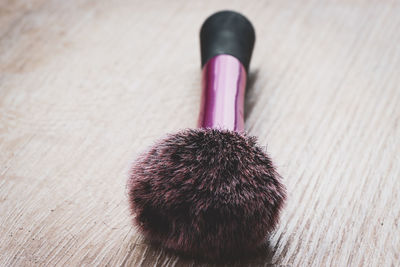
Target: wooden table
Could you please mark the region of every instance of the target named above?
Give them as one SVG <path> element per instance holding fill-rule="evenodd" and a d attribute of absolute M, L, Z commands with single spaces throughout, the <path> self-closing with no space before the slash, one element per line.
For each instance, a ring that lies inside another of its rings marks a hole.
<path fill-rule="evenodd" d="M 164 134 L 188 127 L 195 127 L 199 108 L 200 86 L 199 26 L 208 15 L 223 8 L 237 10 L 249 17 L 258 32 L 246 101 L 246 129 L 268 148 L 288 188 L 289 198 L 278 228 L 271 236 L 264 255 L 236 265 L 343 266 L 400 266 L 400 1 L 381 0 L 295 1 L 177 1 L 85 0 L 67 1 L 35 0 L 3 0 L 0 4 L 0 266 L 181 266 L 206 264 L 177 256 L 147 243 L 132 225 L 127 203 L 126 181 L 131 163 L 138 154 Z"/>

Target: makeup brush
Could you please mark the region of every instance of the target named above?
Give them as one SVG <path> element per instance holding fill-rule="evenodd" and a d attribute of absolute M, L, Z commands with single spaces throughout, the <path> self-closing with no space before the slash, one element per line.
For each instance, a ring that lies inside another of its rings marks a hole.
<path fill-rule="evenodd" d="M 135 216 L 135 222 L 146 238 L 167 248 L 188 255 L 213 260 L 244 255 L 253 251 L 265 241 L 269 232 L 276 226 L 286 193 L 285 188 L 269 157 L 257 143 L 256 138 L 245 134 L 244 127 L 243 108 L 247 74 L 255 39 L 255 32 L 250 22 L 241 14 L 230 11 L 221 11 L 210 16 L 203 24 L 200 33 L 202 68 L 202 98 L 198 125 L 199 129 L 187 129 L 170 135 L 159 141 L 145 153 L 141 155 L 133 165 L 128 183 L 129 199 L 132 212 Z"/>

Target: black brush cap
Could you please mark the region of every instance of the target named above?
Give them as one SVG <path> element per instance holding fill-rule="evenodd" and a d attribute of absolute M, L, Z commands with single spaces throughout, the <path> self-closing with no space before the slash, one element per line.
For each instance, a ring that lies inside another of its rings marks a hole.
<path fill-rule="evenodd" d="M 243 65 L 247 71 L 249 66 L 254 45 L 255 39 L 255 31 L 250 21 L 242 15 L 233 11 L 220 11 L 208 17 L 201 27 L 200 35 L 202 68 L 206 64 L 208 60 L 217 55 L 224 54 L 228 54 L 237 58 Z"/>

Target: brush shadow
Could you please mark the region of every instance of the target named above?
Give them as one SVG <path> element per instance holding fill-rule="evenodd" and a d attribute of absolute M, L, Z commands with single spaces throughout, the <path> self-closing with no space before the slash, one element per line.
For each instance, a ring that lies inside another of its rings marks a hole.
<path fill-rule="evenodd" d="M 246 89 L 245 100 L 244 117 L 245 121 L 247 120 L 249 116 L 252 112 L 255 105 L 257 101 L 257 96 L 254 91 L 254 86 L 258 77 L 259 73 L 259 69 L 255 69 L 250 72 L 248 76 Z"/>
<path fill-rule="evenodd" d="M 277 266 L 271 261 L 274 254 L 274 248 L 267 242 L 251 254 L 239 255 L 235 258 L 223 259 L 216 261 L 210 261 L 199 258 L 195 258 L 173 251 L 163 248 L 160 244 L 144 241 L 141 246 L 145 247 L 141 256 L 143 259 L 141 262 L 141 266 L 162 266 L 163 263 L 169 263 L 174 262 L 174 266 L 202 266 L 206 267 L 211 266 L 227 266 L 231 267 L 238 266 L 242 267 L 261 266 Z M 138 257 L 138 253 L 134 254 Z"/>

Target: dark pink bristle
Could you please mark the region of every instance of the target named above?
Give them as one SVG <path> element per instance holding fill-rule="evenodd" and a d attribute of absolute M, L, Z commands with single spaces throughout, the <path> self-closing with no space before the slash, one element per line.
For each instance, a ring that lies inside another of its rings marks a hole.
<path fill-rule="evenodd" d="M 275 170 L 270 159 L 256 143 L 256 139 L 245 134 L 226 130 L 206 129 L 189 129 L 170 136 L 154 145 L 147 153 L 141 155 L 134 165 L 128 182 L 130 206 L 140 229 L 149 240 L 159 243 L 168 248 L 189 255 L 213 260 L 253 251 L 264 242 L 268 234 L 277 224 L 280 211 L 284 203 L 286 192 L 279 175 Z"/>

